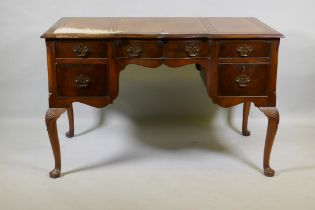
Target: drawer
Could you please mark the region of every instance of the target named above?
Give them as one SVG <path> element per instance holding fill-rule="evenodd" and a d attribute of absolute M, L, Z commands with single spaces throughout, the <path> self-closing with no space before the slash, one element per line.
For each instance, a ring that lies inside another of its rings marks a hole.
<path fill-rule="evenodd" d="M 219 42 L 219 57 L 222 58 L 243 58 L 250 57 L 248 58 L 259 57 L 270 57 L 271 51 L 271 46 L 272 42 L 268 41 L 263 41 L 259 40 L 255 41 L 245 41 L 240 40 L 236 41 L 225 41 Z"/>
<path fill-rule="evenodd" d="M 55 48 L 56 54 L 56 58 L 107 58 L 108 56 L 108 42 L 104 41 L 90 40 L 58 40 L 60 41 L 56 41 Z"/>
<path fill-rule="evenodd" d="M 210 55 L 210 42 L 206 40 L 202 41 L 198 40 L 186 41 L 179 41 L 175 40 L 177 41 L 168 41 L 165 45 L 165 57 L 170 58 L 184 58 L 205 57 L 209 57 Z"/>
<path fill-rule="evenodd" d="M 218 64 L 218 95 L 221 96 L 267 96 L 268 87 L 269 81 L 269 74 L 270 64 Z"/>
<path fill-rule="evenodd" d="M 163 57 L 163 42 L 161 41 L 116 41 L 115 44 L 116 57 L 121 58 L 159 58 Z"/>
<path fill-rule="evenodd" d="M 108 68 L 107 64 L 56 64 L 57 89 L 58 96 L 68 96 L 72 97 L 89 96 L 108 96 Z"/>

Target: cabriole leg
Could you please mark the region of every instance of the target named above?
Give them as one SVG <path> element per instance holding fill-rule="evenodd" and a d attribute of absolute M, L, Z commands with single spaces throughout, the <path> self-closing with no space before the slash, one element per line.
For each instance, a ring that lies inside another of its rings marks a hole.
<path fill-rule="evenodd" d="M 74 135 L 74 119 L 73 108 L 72 103 L 68 109 L 67 107 L 67 112 L 69 123 L 69 130 L 66 134 L 66 135 L 68 138 L 72 138 Z"/>
<path fill-rule="evenodd" d="M 48 133 L 55 161 L 55 167 L 49 174 L 51 178 L 57 178 L 60 176 L 61 166 L 61 158 L 59 141 L 56 122 L 62 113 L 66 111 L 66 109 L 64 108 L 49 108 L 47 112 L 45 118 Z"/>
<path fill-rule="evenodd" d="M 266 176 L 270 177 L 274 176 L 274 170 L 269 166 L 270 156 L 271 152 L 274 141 L 278 126 L 279 122 L 279 113 L 276 107 L 260 107 L 259 109 L 265 114 L 268 119 L 268 125 L 265 143 L 264 152 L 264 157 L 263 161 L 264 173 Z"/>
<path fill-rule="evenodd" d="M 244 136 L 248 136 L 250 135 L 250 131 L 248 129 L 248 119 L 250 108 L 251 102 L 244 102 L 243 107 L 243 116 L 242 131 L 242 135 Z"/>

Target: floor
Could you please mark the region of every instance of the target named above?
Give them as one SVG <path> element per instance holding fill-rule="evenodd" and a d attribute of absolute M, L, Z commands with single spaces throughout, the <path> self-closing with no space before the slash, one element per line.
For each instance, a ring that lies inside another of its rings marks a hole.
<path fill-rule="evenodd" d="M 244 209 L 258 210 L 262 209 L 315 210 L 315 130 L 313 126 L 297 125 L 283 122 L 279 128 L 271 159 L 271 165 L 276 171 L 276 177 L 269 178 L 262 175 L 262 155 L 265 135 L 266 121 L 250 120 L 251 137 L 240 136 L 239 124 L 227 123 L 212 123 L 206 120 L 169 118 L 152 119 L 146 118 L 126 118 L 112 111 L 103 121 L 76 120 L 76 136 L 70 140 L 64 136 L 67 126 L 66 117 L 62 116 L 58 123 L 62 152 L 62 177 L 58 179 L 50 179 L 47 174 L 53 166 L 52 154 L 43 120 L 0 120 L 0 209 L 7 210 L 27 209 L 34 210 L 52 209 L 65 210 L 73 209 L 80 210 L 92 209 L 121 210 L 169 210 Z"/>

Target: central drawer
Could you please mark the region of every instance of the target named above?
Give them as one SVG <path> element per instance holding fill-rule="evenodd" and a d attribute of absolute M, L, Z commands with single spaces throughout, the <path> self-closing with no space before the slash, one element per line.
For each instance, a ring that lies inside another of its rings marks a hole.
<path fill-rule="evenodd" d="M 210 57 L 210 41 L 206 40 L 175 40 L 157 41 L 153 40 L 147 41 L 123 40 L 119 40 L 115 42 L 115 54 L 117 58 L 191 58 Z"/>
<path fill-rule="evenodd" d="M 162 58 L 163 56 L 163 42 L 161 41 L 139 41 L 131 40 L 133 41 L 125 40 L 119 40 L 115 42 L 115 54 L 117 58 Z"/>
<path fill-rule="evenodd" d="M 91 96 L 108 96 L 108 87 L 109 89 L 108 80 L 109 76 L 108 75 L 108 64 L 57 64 L 56 66 L 57 88 L 57 92 L 58 96 L 74 97 Z"/>
<path fill-rule="evenodd" d="M 167 41 L 165 45 L 165 57 L 168 58 L 191 58 L 206 57 L 210 57 L 210 41 L 206 40 L 193 40 L 185 41 L 175 40 L 177 41 L 172 40 L 171 41 Z"/>

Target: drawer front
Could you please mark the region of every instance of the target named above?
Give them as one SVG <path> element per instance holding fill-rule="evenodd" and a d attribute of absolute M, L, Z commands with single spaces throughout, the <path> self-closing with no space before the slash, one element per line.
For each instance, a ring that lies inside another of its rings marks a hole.
<path fill-rule="evenodd" d="M 115 44 L 116 57 L 121 58 L 159 58 L 163 57 L 163 45 L 162 41 L 116 41 Z"/>
<path fill-rule="evenodd" d="M 108 96 L 108 68 L 107 64 L 56 64 L 57 89 L 58 96 L 67 96 L 71 97 L 90 96 Z"/>
<path fill-rule="evenodd" d="M 250 57 L 248 58 L 263 57 L 270 57 L 271 51 L 271 42 L 265 41 L 244 41 L 241 40 L 237 41 L 225 41 L 219 42 L 219 57 L 222 58 L 245 58 Z"/>
<path fill-rule="evenodd" d="M 186 58 L 205 57 L 209 57 L 210 55 L 210 42 L 206 40 L 205 41 L 193 40 L 191 41 L 168 41 L 165 45 L 165 57 L 170 58 Z"/>
<path fill-rule="evenodd" d="M 269 80 L 268 76 L 269 74 L 270 64 L 218 64 L 218 95 L 221 96 L 268 96 L 268 88 Z"/>
<path fill-rule="evenodd" d="M 101 41 L 91 40 L 92 41 L 84 40 L 60 40 L 56 42 L 55 46 L 56 50 L 56 57 L 59 58 L 107 58 L 108 56 L 108 42 L 99 40 Z"/>

